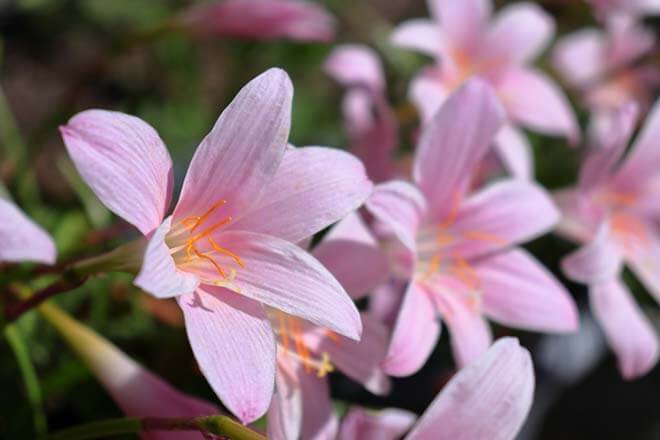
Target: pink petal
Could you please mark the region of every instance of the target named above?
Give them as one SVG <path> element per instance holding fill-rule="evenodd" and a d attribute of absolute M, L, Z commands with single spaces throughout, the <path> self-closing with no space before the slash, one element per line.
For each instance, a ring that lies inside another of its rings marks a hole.
<path fill-rule="evenodd" d="M 498 91 L 512 119 L 528 127 L 533 130 L 548 134 L 567 137 L 572 144 L 576 144 L 580 138 L 580 131 L 572 109 L 564 94 L 554 82 L 544 74 L 537 70 L 520 68 L 507 71 L 499 80 Z"/>
<path fill-rule="evenodd" d="M 165 238 L 171 227 L 172 218 L 168 217 L 156 230 L 149 241 L 144 255 L 142 267 L 134 281 L 135 285 L 158 298 L 167 298 L 194 292 L 199 284 L 199 278 L 193 274 L 179 270 L 176 265 L 165 242 Z"/>
<path fill-rule="evenodd" d="M 302 439 L 335 439 L 339 426 L 339 422 L 334 410 L 330 394 L 327 378 L 319 378 L 314 374 L 309 374 L 302 367 L 298 367 L 298 379 L 302 392 L 303 414 Z"/>
<path fill-rule="evenodd" d="M 271 400 L 274 385 L 276 345 L 269 321 L 263 308 L 256 302 L 223 288 L 215 288 L 205 285 L 204 290 L 198 289 L 195 293 L 179 297 L 178 302 L 184 314 L 188 338 L 200 368 L 211 386 L 227 408 L 231 410 L 243 423 L 250 423 L 262 416 L 267 410 Z"/>
<path fill-rule="evenodd" d="M 411 80 L 409 92 L 409 99 L 415 104 L 424 124 L 429 123 L 442 105 L 451 94 L 451 90 L 448 84 L 445 84 L 442 79 L 442 74 L 437 70 L 433 68 L 425 68 L 416 76 Z"/>
<path fill-rule="evenodd" d="M 452 42 L 452 45 L 460 49 L 470 52 L 478 44 L 489 19 L 491 14 L 492 4 L 491 0 L 465 0 L 457 1 L 435 0 L 428 0 L 428 4 L 432 15 L 440 25 L 448 40 Z"/>
<path fill-rule="evenodd" d="M 660 100 L 658 100 L 647 117 L 644 126 L 617 176 L 617 180 L 630 186 L 636 184 L 643 184 L 651 177 L 657 175 L 660 164 L 660 150 L 658 147 L 658 139 L 660 139 Z"/>
<path fill-rule="evenodd" d="M 287 145 L 291 115 L 292 85 L 288 76 L 283 70 L 273 68 L 260 75 L 244 86 L 218 119 L 214 127 L 197 148 L 185 178 L 179 201 L 174 212 L 174 218 L 178 220 L 188 215 L 202 216 L 221 200 L 226 200 L 226 205 L 214 212 L 206 221 L 211 224 L 229 216 L 239 217 L 250 209 L 263 193 L 278 169 Z"/>
<path fill-rule="evenodd" d="M 526 418 L 532 403 L 534 388 L 534 375 L 532 361 L 528 351 L 520 346 L 515 338 L 504 338 L 496 342 L 490 350 L 471 365 L 457 373 L 430 405 L 411 433 L 407 436 L 407 440 L 419 440 L 426 439 L 447 440 L 514 439 Z"/>
<path fill-rule="evenodd" d="M 230 231 L 218 235 L 217 242 L 220 246 L 233 252 L 239 256 L 245 267 L 238 267 L 234 280 L 227 283 L 228 287 L 242 295 L 346 336 L 357 341 L 361 333 L 361 324 L 359 314 L 351 299 L 338 282 L 314 257 L 294 244 L 267 235 L 237 231 Z M 210 277 L 219 275 L 210 266 Z"/>
<path fill-rule="evenodd" d="M 0 244 L 0 262 L 18 262 L 29 261 L 47 264 L 54 264 L 56 259 L 56 249 L 52 238 L 39 226 L 30 219 L 15 205 L 10 201 L 0 198 Z"/>
<path fill-rule="evenodd" d="M 454 225 L 450 227 L 451 234 L 462 238 L 456 249 L 464 258 L 471 258 L 528 241 L 550 231 L 559 220 L 559 213 L 548 193 L 541 187 L 534 183 L 520 180 L 507 180 L 494 183 L 470 197 L 461 207 Z"/>
<path fill-rule="evenodd" d="M 380 366 L 387 352 L 389 340 L 389 333 L 383 324 L 366 314 L 362 314 L 363 331 L 361 340 L 357 342 L 341 336 L 336 335 L 328 336 L 326 331 L 317 328 L 312 334 L 306 335 L 305 341 L 309 343 L 309 348 L 317 353 L 327 353 L 332 363 L 342 372 L 356 381 L 364 385 L 367 390 L 380 395 L 388 393 L 390 384 Z"/>
<path fill-rule="evenodd" d="M 575 331 L 578 326 L 578 315 L 576 306 L 570 294 L 555 277 L 523 249 L 515 249 L 510 251 L 496 254 L 477 261 L 474 266 L 480 280 L 482 307 L 484 312 L 489 318 L 508 326 L 546 332 L 566 332 Z"/>
<path fill-rule="evenodd" d="M 588 284 L 610 280 L 620 274 L 622 267 L 621 256 L 618 251 L 610 236 L 611 231 L 608 222 L 603 222 L 599 227 L 596 235 L 593 240 L 583 246 L 563 259 L 561 263 L 562 270 L 567 277 L 573 280 L 584 284 Z"/>
<path fill-rule="evenodd" d="M 567 35 L 559 40 L 554 49 L 552 55 L 553 65 L 562 75 L 566 80 L 574 86 L 582 86 L 598 77 L 606 70 L 607 43 L 606 38 L 602 31 L 595 29 L 586 29 Z"/>
<path fill-rule="evenodd" d="M 164 144 L 154 129 L 139 118 L 121 113 L 102 110 L 87 110 L 71 118 L 66 126 L 60 127 L 60 131 L 69 154 L 78 171 L 100 200 L 112 211 L 136 227 L 145 235 L 149 235 L 162 221 L 169 206 L 173 183 L 172 162 Z"/>
<path fill-rule="evenodd" d="M 290 0 L 225 0 L 196 5 L 183 12 L 179 18 L 179 22 L 191 32 L 198 34 L 260 40 L 287 39 L 296 41 L 327 42 L 334 40 L 334 19 L 324 7 L 304 1 Z"/>
<path fill-rule="evenodd" d="M 386 281 L 389 275 L 389 263 L 386 256 L 380 249 L 378 244 L 357 213 L 352 213 L 334 227 L 314 249 L 312 253 L 316 259 L 324 265 L 353 299 L 359 299 Z"/>
<path fill-rule="evenodd" d="M 418 228 L 425 214 L 426 204 L 424 196 L 411 184 L 401 181 L 392 181 L 376 186 L 366 205 L 367 209 L 378 219 L 390 227 L 397 237 L 413 254 L 416 248 L 415 241 Z"/>
<path fill-rule="evenodd" d="M 461 197 L 476 165 L 485 156 L 504 120 L 504 113 L 492 88 L 481 79 L 472 79 L 450 97 L 425 128 L 421 136 L 415 156 L 414 169 L 414 179 L 426 197 L 432 219 L 441 219 L 451 210 L 451 201 Z"/>
<path fill-rule="evenodd" d="M 404 297 L 391 337 L 387 355 L 382 365 L 385 372 L 393 376 L 399 377 L 411 375 L 418 371 L 427 360 L 436 344 L 440 333 L 441 326 L 438 312 L 430 297 L 431 293 L 427 291 L 427 287 L 415 282 L 411 282 Z"/>
<path fill-rule="evenodd" d="M 616 279 L 607 282 L 598 283 L 590 288 L 590 295 L 591 307 L 605 333 L 608 342 L 618 356 L 619 368 L 625 379 L 632 379 L 644 375 L 657 363 L 659 350 L 657 334 L 633 299 L 630 292 L 620 280 Z"/>
<path fill-rule="evenodd" d="M 386 325 L 389 329 L 393 328 L 407 287 L 399 281 L 391 279 L 387 283 L 380 286 L 372 292 L 369 296 L 368 313 Z"/>
<path fill-rule="evenodd" d="M 633 273 L 637 276 L 644 286 L 659 304 L 660 302 L 660 237 L 655 226 L 648 224 L 640 219 L 636 223 L 636 227 L 640 229 L 642 236 L 639 242 L 631 240 L 629 245 L 624 251 L 624 258 L 626 263 Z"/>
<path fill-rule="evenodd" d="M 412 19 L 399 24 L 394 30 L 390 38 L 392 44 L 399 47 L 416 51 L 434 57 L 438 56 L 441 52 L 441 50 L 446 44 L 440 29 L 437 24 L 430 20 L 426 19 Z"/>
<path fill-rule="evenodd" d="M 489 348 L 492 341 L 492 337 L 489 326 L 478 309 L 478 305 L 469 304 L 464 298 L 468 296 L 468 292 L 460 291 L 465 289 L 454 285 L 454 290 L 450 287 L 434 296 L 435 303 L 450 332 L 452 349 L 455 362 L 460 369 L 471 363 Z"/>
<path fill-rule="evenodd" d="M 554 33 L 555 27 L 553 18 L 540 7 L 533 3 L 515 3 L 504 8 L 498 13 L 486 35 L 483 48 L 482 59 L 491 60 L 495 63 L 505 64 L 510 63 L 524 64 L 536 58 L 540 53 L 551 41 Z"/>
<path fill-rule="evenodd" d="M 344 217 L 362 205 L 372 191 L 372 185 L 361 162 L 351 154 L 335 149 L 320 147 L 308 147 L 287 150 L 281 165 L 271 183 L 266 188 L 263 198 L 232 225 L 231 229 L 267 234 L 292 242 L 303 240 Z"/>
<path fill-rule="evenodd" d="M 534 179 L 534 158 L 532 148 L 527 138 L 523 132 L 515 127 L 510 125 L 504 125 L 497 134 L 495 141 L 495 145 L 498 155 L 504 166 L 508 170 L 512 177 L 528 180 Z"/>
<path fill-rule="evenodd" d="M 401 438 L 413 425 L 417 417 L 414 413 L 407 411 L 394 408 L 387 408 L 376 412 L 358 407 L 353 407 L 347 413 L 342 422 L 338 439 L 347 440 L 396 440 Z"/>
<path fill-rule="evenodd" d="M 335 47 L 326 60 L 323 67 L 325 72 L 346 87 L 364 86 L 378 92 L 383 92 L 385 88 L 385 82 L 382 65 L 378 56 L 375 51 L 366 46 L 354 44 L 348 44 Z"/>
<path fill-rule="evenodd" d="M 299 438 L 302 427 L 303 414 L 302 391 L 296 380 L 296 372 L 289 368 L 286 361 L 281 359 L 282 355 L 278 352 L 278 368 L 276 374 L 276 387 L 267 416 L 267 420 L 268 424 L 267 428 L 268 438 L 277 439 L 295 439 Z"/>

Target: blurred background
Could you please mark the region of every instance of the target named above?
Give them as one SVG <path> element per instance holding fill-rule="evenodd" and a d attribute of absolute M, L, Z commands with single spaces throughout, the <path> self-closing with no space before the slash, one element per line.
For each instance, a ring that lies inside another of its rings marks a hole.
<path fill-rule="evenodd" d="M 57 128 L 77 112 L 93 107 L 124 111 L 148 121 L 160 133 L 174 159 L 177 182 L 181 182 L 193 150 L 240 87 L 268 67 L 280 66 L 290 74 L 295 87 L 291 143 L 298 145 L 325 145 L 344 148 L 347 143 L 341 113 L 342 89 L 322 72 L 321 66 L 334 44 L 281 41 L 251 41 L 215 36 L 195 36 L 171 30 L 166 23 L 195 1 L 181 0 L 0 0 L 0 178 L 26 212 L 54 235 L 63 261 L 111 249 L 134 235 L 132 228 L 113 217 L 81 182 L 65 153 Z M 532 252 L 568 285 L 582 311 L 582 329 L 577 335 L 548 337 L 531 333 L 515 332 L 533 353 L 538 381 L 534 407 L 521 439 L 660 439 L 660 366 L 639 381 L 623 382 L 601 334 L 589 315 L 585 289 L 560 277 L 558 261 L 575 247 L 555 236 L 547 236 L 528 245 Z M 217 403 L 217 399 L 197 369 L 183 329 L 180 312 L 173 302 L 153 300 L 132 286 L 130 276 L 112 274 L 92 279 L 74 292 L 59 296 L 57 302 L 177 388 Z M 122 416 L 118 408 L 82 364 L 48 325 L 32 312 L 17 323 L 37 373 L 44 415 L 51 430 L 91 421 Z M 336 43 L 364 43 L 379 51 L 386 71 L 389 97 L 401 124 L 400 151 L 402 161 L 411 149 L 418 119 L 406 96 L 410 77 L 429 60 L 390 46 L 388 36 L 395 24 L 407 18 L 428 15 L 424 0 L 333 0 L 321 3 L 336 17 Z M 340 374 L 332 374 L 332 391 L 340 409 L 346 401 L 373 407 L 395 406 L 421 413 L 455 371 L 446 333 L 432 358 L 418 374 L 395 381 L 392 394 L 385 398 L 375 397 Z M 33 414 L 13 352 L 4 341 L 0 346 L 0 438 L 19 439 L 33 437 Z M 580 158 L 579 150 L 570 150 L 563 140 L 528 133 L 535 149 L 537 179 L 551 190 L 574 183 Z M 537 2 L 556 18 L 558 35 L 596 24 L 588 5 L 579 0 L 549 0 Z M 647 316 L 660 328 L 660 310 L 632 276 L 626 276 Z M 647 25 L 660 36 L 660 20 L 647 20 Z M 583 129 L 588 116 L 574 101 Z M 537 64 L 555 77 L 545 56 Z M 511 330 L 495 327 L 495 336 L 513 334 Z M 652 56 L 659 65 L 657 48 Z"/>

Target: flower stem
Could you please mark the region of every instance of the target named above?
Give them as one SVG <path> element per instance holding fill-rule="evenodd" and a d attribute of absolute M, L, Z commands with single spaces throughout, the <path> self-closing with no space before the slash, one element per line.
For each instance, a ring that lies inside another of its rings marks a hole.
<path fill-rule="evenodd" d="M 260 434 L 224 415 L 209 416 L 192 418 L 156 418 L 152 417 L 111 419 L 82 425 L 39 437 L 42 440 L 77 440 L 103 438 L 121 434 L 137 433 L 145 431 L 198 431 L 204 434 L 223 437 L 235 440 L 265 440 L 265 437 Z"/>

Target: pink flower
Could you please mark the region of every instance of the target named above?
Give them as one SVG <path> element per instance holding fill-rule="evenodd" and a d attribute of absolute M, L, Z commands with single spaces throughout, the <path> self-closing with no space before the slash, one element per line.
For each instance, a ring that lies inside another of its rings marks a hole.
<path fill-rule="evenodd" d="M 56 252 L 55 245 L 51 237 L 44 230 L 25 215 L 18 207 L 8 200 L 0 198 L 0 241 L 2 245 L 0 249 L 0 263 L 5 262 L 13 263 L 27 261 L 49 264 L 53 264 L 56 259 Z"/>
<path fill-rule="evenodd" d="M 621 372 L 625 378 L 634 378 L 644 374 L 654 366 L 658 359 L 658 335 L 645 317 L 621 279 L 622 262 L 626 264 L 656 299 L 660 300 L 660 237 L 657 228 L 660 212 L 657 201 L 660 178 L 660 100 L 656 105 L 628 156 L 622 161 L 623 154 L 634 129 L 637 113 L 634 105 L 625 106 L 614 117 L 605 143 L 594 147 L 582 166 L 578 187 L 560 191 L 556 196 L 564 216 L 558 229 L 562 235 L 579 243 L 584 243 L 583 247 L 562 261 L 564 272 L 572 279 L 589 285 L 591 307 L 618 359 Z"/>
<path fill-rule="evenodd" d="M 362 315 L 363 331 L 360 342 L 356 342 L 318 327 L 310 325 L 282 312 L 272 311 L 271 318 L 278 337 L 278 366 L 276 380 L 276 391 L 269 412 L 268 424 L 269 438 L 277 439 L 302 438 L 335 438 L 338 424 L 330 398 L 326 375 L 337 369 L 363 385 L 370 391 L 377 394 L 385 394 L 389 389 L 389 381 L 379 366 L 387 351 L 389 334 L 384 325 L 368 315 Z M 387 261 L 358 215 L 353 213 L 339 223 L 314 250 L 313 254 L 331 271 L 354 298 L 360 298 L 384 281 L 388 273 Z"/>
<path fill-rule="evenodd" d="M 126 415 L 133 417 L 192 417 L 217 414 L 221 413 L 218 408 L 207 402 L 179 392 L 158 376 L 144 368 L 111 343 L 58 308 L 50 304 L 46 304 L 39 309 L 46 319 L 53 325 L 92 372 Z M 140 434 L 144 440 L 204 440 L 203 434 L 194 432 L 151 431 Z"/>
<path fill-rule="evenodd" d="M 334 39 L 334 19 L 322 6 L 301 0 L 224 0 L 200 4 L 192 7 L 179 16 L 179 24 L 197 34 L 262 40 L 285 39 L 300 41 L 310 41 L 329 42 Z"/>
<path fill-rule="evenodd" d="M 621 106 L 631 101 L 636 102 L 644 113 L 650 106 L 654 88 L 660 87 L 660 75 L 656 67 L 638 63 L 641 59 L 652 51 L 656 41 L 653 33 L 626 17 L 618 17 L 607 20 L 605 32 L 594 28 L 584 29 L 564 37 L 558 43 L 553 53 L 553 63 L 556 68 L 572 86 L 580 92 L 586 105 L 592 113 L 591 131 L 593 136 L 599 136 L 608 130 L 611 124 L 609 120 Z"/>
<path fill-rule="evenodd" d="M 593 7 L 595 15 L 601 19 L 607 18 L 609 16 L 622 14 L 634 16 L 660 14 L 660 0 L 585 0 Z"/>
<path fill-rule="evenodd" d="M 326 60 L 324 66 L 325 72 L 348 89 L 343 101 L 343 114 L 350 141 L 350 150 L 362 160 L 369 176 L 375 182 L 381 182 L 394 177 L 397 173 L 394 155 L 398 140 L 397 126 L 394 113 L 387 101 L 384 75 L 381 63 L 376 53 L 366 46 L 354 45 L 343 45 L 334 49 Z"/>
<path fill-rule="evenodd" d="M 393 44 L 435 57 L 436 64 L 423 70 L 412 82 L 410 96 L 421 112 L 424 121 L 428 121 L 451 93 L 473 75 L 479 75 L 488 80 L 497 92 L 507 111 L 509 123 L 502 128 L 495 140 L 499 155 L 510 172 L 518 177 L 531 178 L 533 173 L 533 157 L 528 141 L 518 125 L 546 134 L 567 136 L 573 144 L 579 140 L 580 134 L 572 109 L 558 86 L 544 74 L 528 65 L 549 44 L 554 32 L 554 20 L 538 6 L 531 3 L 515 3 L 507 7 L 491 20 L 492 0 L 427 0 L 433 19 L 416 19 L 405 22 L 396 29 L 392 37 Z"/>
<path fill-rule="evenodd" d="M 358 208 L 370 193 L 372 187 L 359 160 L 342 151 L 319 147 L 287 148 L 293 87 L 284 71 L 272 68 L 246 85 L 219 118 L 194 155 L 173 214 L 163 221 L 172 190 L 172 163 L 164 145 L 153 128 L 136 117 L 94 109 L 79 114 L 61 129 L 67 148 L 79 172 L 102 201 L 114 212 L 137 227 L 149 240 L 141 270 L 134 283 L 157 298 L 177 297 L 184 314 L 189 340 L 204 375 L 224 403 L 246 424 L 261 416 L 268 408 L 274 384 L 276 345 L 265 305 L 357 340 L 361 335 L 361 321 L 356 307 L 339 283 L 317 260 L 294 244 L 312 235 Z"/>
<path fill-rule="evenodd" d="M 449 326 L 455 359 L 460 366 L 467 365 L 489 347 L 492 338 L 484 315 L 506 325 L 542 331 L 562 332 L 574 330 L 578 323 L 574 304 L 561 284 L 529 254 L 515 246 L 549 231 L 559 219 L 559 214 L 548 194 L 535 183 L 515 179 L 498 181 L 473 194 L 466 194 L 475 168 L 487 152 L 505 117 L 496 95 L 490 86 L 480 79 L 472 79 L 448 99 L 441 109 L 427 125 L 421 136 L 414 160 L 414 185 L 401 181 L 393 181 L 377 186 L 366 207 L 381 221 L 388 225 L 404 247 L 391 246 L 396 273 L 409 282 L 394 328 L 384 368 L 390 375 L 401 376 L 412 374 L 422 366 L 430 354 L 440 334 L 440 317 Z"/>
<path fill-rule="evenodd" d="M 391 409 L 373 413 L 360 408 L 351 409 L 342 424 L 339 438 L 343 440 L 362 440 L 366 439 L 395 440 L 399 438 L 415 424 L 404 440 L 477 440 L 488 439 L 513 440 L 523 425 L 532 404 L 534 389 L 534 371 L 529 351 L 519 346 L 516 338 L 502 338 L 472 364 L 457 373 L 438 395 L 416 424 L 414 415 L 406 411 Z"/>

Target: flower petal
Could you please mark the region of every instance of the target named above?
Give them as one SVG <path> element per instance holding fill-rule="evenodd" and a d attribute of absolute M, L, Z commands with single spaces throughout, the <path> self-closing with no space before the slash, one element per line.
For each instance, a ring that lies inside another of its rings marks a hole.
<path fill-rule="evenodd" d="M 277 439 L 295 439 L 299 438 L 302 427 L 303 414 L 302 391 L 295 379 L 295 371 L 291 372 L 286 361 L 281 359 L 282 354 L 278 353 L 278 368 L 276 374 L 276 388 L 267 417 L 267 424 L 268 438 Z"/>
<path fill-rule="evenodd" d="M 359 86 L 366 87 L 373 91 L 379 92 L 383 92 L 385 88 L 385 82 L 382 65 L 376 52 L 367 46 L 352 44 L 347 44 L 335 47 L 326 60 L 323 67 L 325 72 L 332 77 L 338 82 L 347 87 L 354 87 Z"/>
<path fill-rule="evenodd" d="M 225 281 L 223 284 L 240 294 L 344 335 L 352 339 L 358 340 L 361 333 L 361 323 L 358 311 L 351 299 L 335 278 L 311 255 L 294 244 L 275 237 L 243 231 L 229 231 L 218 235 L 216 241 L 222 248 L 230 250 L 239 256 L 245 267 L 237 267 L 235 277 L 231 282 Z M 218 275 L 211 265 L 211 277 Z"/>
<path fill-rule="evenodd" d="M 566 97 L 556 84 L 544 74 L 537 70 L 526 68 L 509 69 L 499 80 L 497 89 L 512 119 L 534 130 L 542 133 L 567 137 L 573 145 L 580 141 L 580 131 L 572 109 Z"/>
<path fill-rule="evenodd" d="M 136 117 L 121 113 L 102 110 L 87 110 L 76 115 L 64 126 L 59 128 L 69 154 L 81 176 L 104 204 L 113 212 L 135 226 L 145 235 L 149 235 L 162 221 L 169 206 L 173 182 L 172 161 L 164 144 L 157 133 L 150 125 Z"/>
<path fill-rule="evenodd" d="M 532 404 L 534 388 L 534 375 L 531 357 L 528 351 L 520 346 L 516 338 L 502 338 L 485 354 L 471 365 L 457 373 L 434 400 L 408 436 L 406 440 L 419 440 L 431 438 L 439 440 L 467 439 L 513 439 L 521 428 Z"/>
<path fill-rule="evenodd" d="M 380 221 L 389 226 L 397 237 L 413 254 L 416 248 L 415 241 L 418 226 L 423 219 L 426 209 L 426 203 L 423 195 L 411 184 L 401 181 L 391 181 L 376 186 L 366 205 L 367 209 Z"/>
<path fill-rule="evenodd" d="M 389 333 L 384 325 L 367 314 L 361 314 L 363 329 L 362 337 L 359 343 L 338 335 L 328 336 L 327 331 L 317 328 L 310 334 L 306 335 L 305 340 L 310 349 L 317 353 L 327 353 L 332 363 L 343 373 L 365 386 L 365 388 L 375 394 L 385 394 L 389 391 L 390 383 L 380 366 L 387 352 L 389 340 Z"/>
<path fill-rule="evenodd" d="M 491 14 L 492 6 L 492 0 L 465 0 L 457 1 L 435 0 L 428 0 L 428 5 L 432 15 L 439 24 L 446 36 L 453 46 L 465 51 L 470 51 L 478 44 L 489 19 Z"/>
<path fill-rule="evenodd" d="M 563 259 L 561 263 L 562 270 L 566 276 L 572 280 L 585 284 L 610 280 L 620 274 L 622 267 L 622 262 L 621 257 L 615 245 L 610 238 L 610 230 L 609 223 L 605 221 L 599 227 L 594 239 Z"/>
<path fill-rule="evenodd" d="M 559 220 L 559 213 L 548 193 L 535 183 L 518 180 L 507 180 L 494 183 L 470 197 L 462 206 L 450 231 L 454 235 L 461 238 L 455 249 L 464 258 L 471 258 L 528 241 L 549 231 Z"/>
<path fill-rule="evenodd" d="M 639 279 L 651 295 L 655 298 L 656 302 L 660 303 L 660 238 L 655 227 L 651 224 L 639 220 L 634 224 L 641 234 L 640 238 L 634 237 L 624 245 L 624 260 L 631 270 Z"/>
<path fill-rule="evenodd" d="M 547 332 L 564 332 L 575 331 L 578 326 L 578 314 L 576 306 L 569 293 L 550 272 L 537 262 L 532 256 L 522 249 L 515 249 L 481 259 L 474 264 L 474 268 L 480 280 L 483 312 L 490 318 L 508 326 Z"/>
<path fill-rule="evenodd" d="M 386 358 L 383 362 L 383 370 L 391 376 L 401 377 L 413 374 L 419 370 L 429 357 L 437 342 L 441 327 L 439 316 L 435 306 L 430 298 L 430 294 L 425 286 L 413 281 L 409 285 L 400 308 L 392 334 Z"/>
<path fill-rule="evenodd" d="M 327 268 L 353 299 L 359 299 L 380 285 L 386 282 L 389 275 L 389 263 L 386 256 L 379 247 L 377 242 L 357 213 L 351 213 L 334 227 L 313 250 L 312 255 Z"/>
<path fill-rule="evenodd" d="M 464 291 L 464 287 L 458 283 L 454 285 L 445 286 L 442 292 L 434 296 L 435 303 L 450 332 L 452 349 L 455 362 L 460 369 L 471 363 L 485 352 L 491 344 L 492 338 L 489 325 L 482 316 L 478 307 L 478 303 L 472 304 L 463 299 L 469 297 L 469 293 Z"/>
<path fill-rule="evenodd" d="M 148 243 L 144 256 L 142 267 L 134 281 L 135 285 L 158 298 L 167 298 L 194 292 L 199 284 L 199 279 L 193 274 L 179 270 L 176 265 L 168 247 L 165 242 L 165 238 L 171 227 L 172 218 L 168 217 L 156 230 Z"/>
<path fill-rule="evenodd" d="M 497 97 L 491 87 L 480 79 L 472 79 L 450 97 L 436 114 L 423 131 L 416 151 L 413 172 L 415 181 L 426 197 L 432 218 L 440 220 L 448 213 L 452 205 L 451 201 L 462 195 L 477 163 L 483 158 L 491 146 L 496 134 L 504 122 L 504 113 Z"/>
<path fill-rule="evenodd" d="M 338 439 L 347 440 L 396 440 L 402 438 L 405 433 L 412 427 L 417 418 L 415 414 L 411 412 L 394 408 L 387 408 L 376 412 L 358 407 L 352 407 L 345 416 L 342 422 Z"/>
<path fill-rule="evenodd" d="M 292 84 L 284 70 L 273 68 L 260 75 L 245 85 L 220 116 L 210 133 L 206 136 L 197 149 L 188 170 L 173 218 L 178 220 L 188 215 L 202 216 L 215 204 L 222 200 L 228 201 L 224 207 L 211 214 L 207 220 L 210 224 L 226 216 L 240 217 L 259 199 L 277 171 L 286 149 L 291 117 Z"/>
<path fill-rule="evenodd" d="M 513 63 L 524 64 L 536 58 L 540 53 L 551 41 L 555 28 L 554 19 L 539 6 L 533 3 L 526 3 L 522 2 L 510 5 L 502 9 L 495 18 L 484 39 L 483 53 L 480 58 L 504 64 Z"/>
<path fill-rule="evenodd" d="M 507 124 L 502 127 L 495 138 L 495 147 L 498 153 L 499 158 L 512 177 L 528 180 L 534 179 L 534 158 L 532 148 L 527 138 L 523 132 L 515 127 Z"/>
<path fill-rule="evenodd" d="M 574 86 L 581 86 L 596 78 L 604 72 L 607 67 L 606 63 L 607 43 L 606 38 L 603 32 L 599 30 L 590 28 L 573 33 L 561 38 L 556 45 L 552 55 L 553 65 L 562 75 L 566 80 Z"/>
<path fill-rule="evenodd" d="M 187 334 L 194 353 L 201 370 L 213 389 L 227 408 L 231 410 L 243 423 L 251 423 L 266 412 L 270 403 L 274 388 L 276 346 L 271 327 L 265 312 L 258 303 L 223 288 L 204 286 L 204 290 L 199 289 L 194 293 L 179 297 L 178 302 L 184 313 Z"/>
<path fill-rule="evenodd" d="M 442 71 L 432 67 L 425 68 L 411 80 L 409 91 L 409 98 L 414 104 L 420 114 L 423 123 L 428 124 L 446 100 L 451 94 L 451 88 L 443 80 Z"/>
<path fill-rule="evenodd" d="M 354 155 L 335 149 L 320 147 L 308 147 L 287 150 L 283 161 L 274 178 L 265 191 L 265 196 L 232 225 L 230 229 L 255 232 L 270 235 L 292 242 L 298 242 L 316 233 L 342 218 L 362 205 L 372 191 L 372 185 L 361 162 Z"/>
<path fill-rule="evenodd" d="M 335 439 L 339 426 L 338 416 L 335 413 L 330 394 L 327 378 L 318 378 L 316 375 L 307 373 L 301 365 L 298 369 L 298 379 L 302 392 L 303 414 L 302 439 Z"/>
<path fill-rule="evenodd" d="M 0 244 L 0 262 L 18 262 L 29 261 L 50 264 L 55 263 L 56 257 L 55 243 L 48 233 L 30 219 L 15 205 L 10 201 L 0 198 Z"/>
<path fill-rule="evenodd" d="M 597 283 L 590 288 L 590 301 L 593 312 L 604 331 L 608 342 L 617 355 L 620 370 L 624 378 L 631 379 L 644 375 L 657 363 L 659 352 L 658 338 L 655 331 L 633 299 L 631 294 L 622 282 L 616 279 L 606 282 Z"/>
<path fill-rule="evenodd" d="M 412 19 L 399 24 L 394 30 L 390 38 L 392 44 L 399 47 L 412 50 L 435 57 L 439 55 L 445 43 L 440 29 L 437 24 L 428 19 Z"/>

